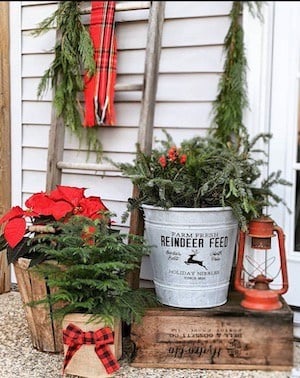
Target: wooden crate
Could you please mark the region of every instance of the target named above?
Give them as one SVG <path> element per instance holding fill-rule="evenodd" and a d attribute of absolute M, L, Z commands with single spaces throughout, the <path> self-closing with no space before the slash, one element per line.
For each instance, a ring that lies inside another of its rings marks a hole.
<path fill-rule="evenodd" d="M 28 268 L 30 261 L 29 259 L 21 258 L 16 262 L 14 264 L 14 268 L 18 286 L 22 301 L 24 305 L 25 314 L 32 341 L 33 347 L 42 352 L 54 352 L 58 353 L 63 351 L 62 332 L 62 327 L 61 322 L 53 318 L 51 309 L 42 304 L 32 307 L 26 305 L 26 303 L 39 300 L 45 298 L 51 291 L 46 282 Z"/>
<path fill-rule="evenodd" d="M 208 309 L 177 309 L 165 306 L 147 310 L 141 324 L 133 324 L 131 332 L 131 338 L 135 345 L 135 356 L 131 365 L 135 367 L 183 368 L 252 370 L 289 370 L 293 365 L 293 315 L 288 305 L 283 301 L 282 309 L 269 312 L 252 311 L 244 309 L 240 306 L 241 297 L 238 293 L 232 292 L 226 305 Z"/>

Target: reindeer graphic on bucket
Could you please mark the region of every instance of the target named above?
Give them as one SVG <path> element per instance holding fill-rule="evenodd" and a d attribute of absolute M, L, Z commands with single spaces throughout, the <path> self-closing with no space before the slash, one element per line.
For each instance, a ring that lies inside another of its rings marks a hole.
<path fill-rule="evenodd" d="M 208 270 L 206 266 L 203 263 L 205 262 L 198 260 L 194 259 L 194 258 L 196 255 L 197 254 L 193 251 L 191 251 L 195 253 L 190 254 L 188 259 L 185 261 L 183 262 L 188 265 L 191 264 L 196 264 L 202 267 L 206 270 Z"/>

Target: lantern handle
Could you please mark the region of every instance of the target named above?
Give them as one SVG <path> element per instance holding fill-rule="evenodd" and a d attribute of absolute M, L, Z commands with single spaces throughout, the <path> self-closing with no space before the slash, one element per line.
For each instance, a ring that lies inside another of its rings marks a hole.
<path fill-rule="evenodd" d="M 244 231 L 240 231 L 239 236 L 239 240 L 238 257 L 236 267 L 234 285 L 236 290 L 241 291 L 239 292 L 244 293 L 246 292 L 246 288 L 241 284 L 241 277 L 243 266 L 244 249 L 245 243 L 245 235 L 246 235 Z"/>
<path fill-rule="evenodd" d="M 287 265 L 286 260 L 285 245 L 284 240 L 285 242 L 285 235 L 281 227 L 274 225 L 274 231 L 277 233 L 278 237 L 279 248 L 280 256 L 280 260 L 282 272 L 282 288 L 276 291 L 279 295 L 286 293 L 288 290 L 288 284 Z"/>

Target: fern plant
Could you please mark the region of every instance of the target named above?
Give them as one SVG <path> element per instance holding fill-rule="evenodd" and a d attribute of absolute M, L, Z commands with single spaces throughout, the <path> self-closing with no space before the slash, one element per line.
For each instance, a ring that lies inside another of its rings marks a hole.
<path fill-rule="evenodd" d="M 255 149 L 255 145 L 258 140 L 262 139 L 266 142 L 271 135 L 263 134 L 259 135 L 249 143 L 247 137 L 238 149 L 223 143 L 217 138 L 209 137 L 196 137 L 183 141 L 180 147 L 176 147 L 174 142 L 169 134 L 165 132 L 167 138 L 161 144 L 158 148 L 152 150 L 151 156 L 147 156 L 138 149 L 136 157 L 133 163 L 113 163 L 126 176 L 130 178 L 133 184 L 137 186 L 139 194 L 137 198 L 129 198 L 128 207 L 129 212 L 143 204 L 147 204 L 161 207 L 166 209 L 172 207 L 185 207 L 192 208 L 230 206 L 239 222 L 241 228 L 245 230 L 250 219 L 260 216 L 267 206 L 273 206 L 283 201 L 272 191 L 277 184 L 286 185 L 287 181 L 281 178 L 281 172 L 272 173 L 258 186 L 257 182 L 262 178 L 262 169 L 265 163 L 264 152 Z M 260 151 L 262 158 L 257 159 L 257 155 Z M 125 221 L 128 211 L 124 216 Z"/>
<path fill-rule="evenodd" d="M 30 303 L 34 305 L 40 303 L 64 303 L 62 307 L 56 310 L 54 315 L 61 316 L 75 312 L 79 313 L 92 314 L 92 319 L 99 317 L 107 324 L 112 326 L 114 317 L 119 318 L 129 324 L 132 320 L 139 321 L 146 306 L 154 306 L 156 297 L 148 291 L 143 289 L 133 289 L 128 285 L 127 274 L 139 266 L 142 256 L 148 253 L 149 249 L 141 237 L 113 232 L 107 226 L 106 222 L 102 220 L 93 220 L 80 216 L 75 216 L 68 223 L 58 222 L 52 223 L 57 233 L 32 238 L 30 244 L 32 252 L 44 253 L 49 260 L 33 268 L 36 272 L 44 277 L 50 287 L 55 287 L 56 291 L 52 293 L 50 298 L 45 298 L 38 302 Z M 128 237 L 131 242 L 127 243 Z"/>

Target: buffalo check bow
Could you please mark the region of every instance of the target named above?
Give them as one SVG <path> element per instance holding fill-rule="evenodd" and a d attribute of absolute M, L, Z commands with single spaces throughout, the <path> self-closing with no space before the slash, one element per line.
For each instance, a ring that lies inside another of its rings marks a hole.
<path fill-rule="evenodd" d="M 108 344 L 113 344 L 114 340 L 112 331 L 109 327 L 105 327 L 96 331 L 91 331 L 85 332 L 75 325 L 71 323 L 63 331 L 63 341 L 65 345 L 68 345 L 68 349 L 65 356 L 63 368 L 63 373 L 73 356 L 80 347 L 85 344 L 88 345 L 95 344 L 95 352 L 105 368 L 107 373 L 110 374 L 118 370 L 120 367 L 115 357 L 109 348 Z"/>

